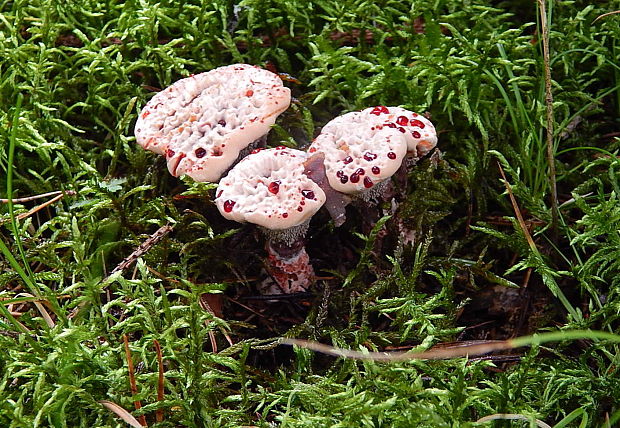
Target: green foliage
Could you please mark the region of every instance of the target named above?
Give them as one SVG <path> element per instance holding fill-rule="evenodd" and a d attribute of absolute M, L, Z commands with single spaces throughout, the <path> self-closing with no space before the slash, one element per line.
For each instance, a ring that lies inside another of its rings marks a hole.
<path fill-rule="evenodd" d="M 203 1 L 0 1 L 0 188 L 4 198 L 21 198 L 52 191 L 64 191 L 62 198 L 30 214 L 46 198 L 0 205 L 0 426 L 122 426 L 120 420 L 98 402 L 107 399 L 158 426 L 476 426 L 477 419 L 493 413 L 516 413 L 564 426 L 612 425 L 619 420 L 618 346 L 601 341 L 513 351 L 518 362 L 509 364 L 489 355 L 479 359 L 381 364 L 338 359 L 274 346 L 278 335 L 305 337 L 349 349 L 376 351 L 392 347 L 427 349 L 440 343 L 503 338 L 537 330 L 584 328 L 617 331 L 620 311 L 620 193 L 617 128 L 620 109 L 619 16 L 595 17 L 620 8 L 616 2 L 548 1 L 555 117 L 554 138 L 561 209 L 560 235 L 554 238 L 546 226 L 550 220 L 543 67 L 535 3 L 516 0 L 498 2 L 442 0 L 414 1 Z M 213 203 L 214 186 L 168 177 L 162 160 L 135 145 L 132 124 L 152 93 L 183 77 L 234 62 L 248 62 L 287 73 L 296 102 L 278 121 L 268 143 L 304 146 L 324 123 L 343 112 L 380 104 L 397 105 L 430 114 L 440 133 L 439 152 L 423 160 L 395 185 L 395 199 L 373 208 L 349 207 L 343 227 L 313 222 L 307 243 L 320 277 L 310 309 L 296 301 L 254 304 L 244 299 L 262 273 L 262 241 L 250 228 L 221 220 Z M 126 270 L 109 275 L 113 268 L 165 224 L 175 228 Z M 502 165 L 535 244 L 530 245 L 499 178 L 496 159 Z M 530 299 L 524 307 L 486 298 L 484 293 L 508 288 Z M 139 394 L 132 397 L 122 337 L 128 337 Z M 161 344 L 165 376 L 164 401 L 157 401 L 158 369 L 154 340 Z M 536 323 L 506 321 L 519 310 Z M 478 309 L 493 305 L 505 306 L 500 317 Z M 210 299 L 223 301 L 223 312 L 205 308 Z M 164 409 L 164 422 L 155 422 L 155 410 Z"/>

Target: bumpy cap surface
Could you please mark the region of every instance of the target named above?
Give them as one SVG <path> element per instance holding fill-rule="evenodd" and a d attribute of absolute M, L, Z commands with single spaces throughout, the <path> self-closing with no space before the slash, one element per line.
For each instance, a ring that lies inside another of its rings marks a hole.
<path fill-rule="evenodd" d="M 402 132 L 407 141 L 408 149 L 408 153 L 415 157 L 421 157 L 425 155 L 437 145 L 437 133 L 431 121 L 421 115 L 399 107 L 395 107 L 377 106 L 363 110 L 362 113 L 368 113 L 378 126 L 387 126 L 392 127 Z"/>
<path fill-rule="evenodd" d="M 310 146 L 309 153 L 324 153 L 325 157 L 324 164 L 329 183 L 333 188 L 343 193 L 356 194 L 368 191 L 375 185 L 389 178 L 398 170 L 407 152 L 407 143 L 404 130 L 400 132 L 397 127 L 385 126 L 379 124 L 369 108 L 363 111 L 347 113 L 334 119 L 325 125 L 320 133 Z"/>
<path fill-rule="evenodd" d="M 219 183 L 216 193 L 216 204 L 222 215 L 226 218 L 240 222 L 250 222 L 274 230 L 284 230 L 302 224 L 318 211 L 325 201 L 325 194 L 318 185 L 304 174 L 304 161 L 308 158 L 308 154 L 302 151 L 281 147 L 273 149 L 256 150 L 238 163 Z"/>
<path fill-rule="evenodd" d="M 290 106 L 290 91 L 277 75 L 261 68 L 245 64 L 233 64 L 179 80 L 171 86 L 158 93 L 149 101 L 140 114 L 135 127 L 136 142 L 146 149 L 165 156 L 170 173 L 174 176 L 187 175 L 197 181 L 215 182 L 237 159 L 241 150 L 267 133 L 279 114 Z"/>

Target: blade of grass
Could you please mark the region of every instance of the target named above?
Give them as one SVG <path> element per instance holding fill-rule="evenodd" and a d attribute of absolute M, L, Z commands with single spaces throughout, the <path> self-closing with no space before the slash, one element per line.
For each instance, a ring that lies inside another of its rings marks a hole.
<path fill-rule="evenodd" d="M 11 224 L 16 244 L 29 278 L 32 278 L 33 274 L 28 263 L 21 241 L 14 212 L 13 199 L 13 179 L 14 155 L 16 143 L 18 126 L 21 112 L 21 108 L 23 100 L 23 96 L 20 92 L 18 95 L 17 102 L 12 120 L 8 151 L 7 190 L 7 201 Z M 38 297 L 40 296 L 40 292 L 33 282 L 31 282 L 33 288 L 30 290 Z"/>
<path fill-rule="evenodd" d="M 4 241 L 0 241 L 0 250 L 5 256 L 13 268 L 18 274 L 34 296 L 38 298 L 42 298 L 39 288 L 32 279 L 33 275 L 28 263 L 21 241 L 13 208 L 12 192 L 13 192 L 12 178 L 14 159 L 14 154 L 16 142 L 18 125 L 20 116 L 23 99 L 23 95 L 19 93 L 11 125 L 11 131 L 9 141 L 8 166 L 7 173 L 7 194 L 8 198 L 7 202 L 15 241 L 19 252 L 26 270 L 24 270 L 15 258 Z M 35 303 L 39 311 L 49 327 L 54 327 L 53 320 L 50 326 L 51 318 L 39 303 Z"/>

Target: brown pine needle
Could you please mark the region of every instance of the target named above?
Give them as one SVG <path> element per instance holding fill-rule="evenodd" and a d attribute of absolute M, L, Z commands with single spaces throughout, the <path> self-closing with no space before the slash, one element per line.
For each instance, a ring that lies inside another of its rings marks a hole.
<path fill-rule="evenodd" d="M 37 297 L 29 293 L 25 293 L 20 293 L 15 296 L 18 297 L 29 297 L 33 299 L 32 301 L 40 313 L 49 328 L 55 328 L 55 323 L 45 308 L 40 302 L 46 300 Z"/>
<path fill-rule="evenodd" d="M 612 15 L 616 14 L 620 14 L 620 10 L 615 10 L 617 11 L 613 11 L 602 14 L 592 21 L 592 25 L 593 24 L 599 20 Z"/>
<path fill-rule="evenodd" d="M 100 400 L 98 402 L 121 418 L 124 421 L 132 427 L 136 428 L 140 428 L 143 426 L 129 412 L 117 404 L 113 402 L 106 400 Z"/>
<path fill-rule="evenodd" d="M 293 345 L 325 354 L 340 357 L 358 360 L 368 360 L 380 362 L 394 362 L 414 360 L 436 360 L 481 355 L 497 351 L 511 349 L 515 347 L 511 340 L 489 341 L 485 341 L 484 343 L 446 348 L 439 348 L 421 352 L 368 352 L 356 351 L 338 348 L 316 342 L 298 339 L 288 338 L 284 338 L 278 343 L 288 345 Z"/>
<path fill-rule="evenodd" d="M 132 395 L 133 396 L 137 395 L 138 391 L 135 379 L 135 375 L 134 368 L 128 341 L 127 335 L 123 335 L 124 346 L 128 365 L 129 377 L 130 384 Z M 142 426 L 147 426 L 146 420 L 144 415 L 141 415 L 137 418 Z M 134 401 L 134 406 L 136 410 L 141 410 L 141 403 L 138 399 Z"/>
<path fill-rule="evenodd" d="M 47 193 L 20 198 L 8 199 L 0 198 L 0 203 L 7 203 L 10 201 L 13 203 L 21 203 L 31 201 L 37 199 L 46 197 L 51 196 L 62 195 L 60 194 L 71 196 L 75 195 L 77 193 L 74 191 L 54 191 Z"/>
<path fill-rule="evenodd" d="M 512 189 L 501 166 L 501 165 L 498 161 L 498 167 L 509 196 L 516 217 L 524 235 L 531 249 L 536 253 L 538 253 L 538 250 L 530 234 L 526 224 L 524 220 L 517 202 L 512 191 Z"/>
<path fill-rule="evenodd" d="M 55 192 L 50 192 L 45 194 L 37 195 L 29 197 L 14 199 L 10 200 L 12 203 L 19 202 L 17 203 L 24 202 L 44 197 L 54 195 L 58 195 L 53 198 L 35 207 L 24 213 L 19 214 L 16 218 L 19 220 L 26 218 L 34 214 L 44 208 L 56 202 L 61 199 L 66 195 L 74 195 L 77 193 L 73 191 L 69 191 L 63 192 L 57 191 Z M 4 203 L 8 203 L 9 199 L 0 199 L 0 202 Z M 0 223 L 1 224 L 10 220 L 6 219 L 2 221 Z"/>

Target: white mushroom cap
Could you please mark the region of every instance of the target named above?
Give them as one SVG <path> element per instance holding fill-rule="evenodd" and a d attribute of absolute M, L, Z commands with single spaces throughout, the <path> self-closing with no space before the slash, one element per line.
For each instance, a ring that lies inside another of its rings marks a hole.
<path fill-rule="evenodd" d="M 276 74 L 260 68 L 245 64 L 234 64 L 182 79 L 155 95 L 141 111 L 135 127 L 136 142 L 144 148 L 166 156 L 169 171 L 173 176 L 187 175 L 197 181 L 215 182 L 237 159 L 241 150 L 268 132 L 279 114 L 290 106 L 290 91 Z"/>
<path fill-rule="evenodd" d="M 431 122 L 424 116 L 399 107 L 376 106 L 361 111 L 369 113 L 376 123 L 383 126 L 392 122 L 397 130 L 403 129 L 406 140 L 407 138 L 408 153 L 413 156 L 418 158 L 425 155 L 437 145 L 437 134 L 435 128 Z"/>
<path fill-rule="evenodd" d="M 325 154 L 324 164 L 330 186 L 341 192 L 351 194 L 357 194 L 369 191 L 373 186 L 391 177 L 400 167 L 407 152 L 407 143 L 404 133 L 394 128 L 378 124 L 368 108 L 364 111 L 347 113 L 334 119 L 325 125 L 320 133 L 310 146 L 309 153 L 320 152 Z"/>
<path fill-rule="evenodd" d="M 273 149 L 256 150 L 238 163 L 220 182 L 217 189 L 215 201 L 220 212 L 226 218 L 240 222 L 249 222 L 273 230 L 283 230 L 304 224 L 318 211 L 325 201 L 325 194 L 319 186 L 304 174 L 304 161 L 310 156 L 303 151 L 281 147 Z"/>

